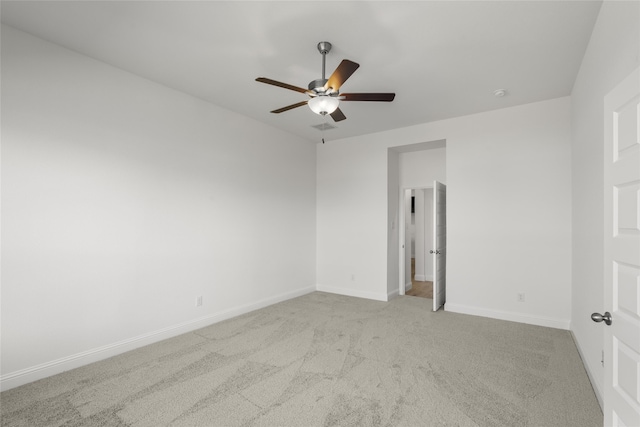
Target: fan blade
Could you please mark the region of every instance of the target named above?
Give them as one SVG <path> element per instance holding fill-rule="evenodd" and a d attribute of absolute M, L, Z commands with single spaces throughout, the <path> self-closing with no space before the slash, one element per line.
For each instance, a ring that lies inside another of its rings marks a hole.
<path fill-rule="evenodd" d="M 337 122 L 341 121 L 346 119 L 346 117 L 342 111 L 341 112 L 340 108 L 337 108 L 334 112 L 330 114 L 334 121 Z"/>
<path fill-rule="evenodd" d="M 350 94 L 340 94 L 340 99 L 344 101 L 370 101 L 389 102 L 393 101 L 395 97 L 395 93 L 352 93 Z"/>
<path fill-rule="evenodd" d="M 325 86 L 325 90 L 332 87 L 334 91 L 338 91 L 343 83 L 359 68 L 359 64 L 346 59 L 341 62 L 337 68 L 329 78 Z"/>
<path fill-rule="evenodd" d="M 301 102 L 284 107 L 271 111 L 271 113 L 276 113 L 276 114 L 280 113 L 299 107 L 307 104 L 309 102 L 307 101 L 303 101 Z"/>
<path fill-rule="evenodd" d="M 263 77 L 258 77 L 260 78 L 256 78 L 256 81 L 276 86 L 292 90 L 298 92 L 305 93 L 310 92 L 306 89 L 302 88 L 285 83 L 284 83 Z"/>

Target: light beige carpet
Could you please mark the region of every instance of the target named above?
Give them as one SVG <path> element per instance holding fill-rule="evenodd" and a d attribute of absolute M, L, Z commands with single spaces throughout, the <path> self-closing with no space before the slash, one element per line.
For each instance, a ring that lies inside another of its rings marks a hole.
<path fill-rule="evenodd" d="M 387 303 L 316 292 L 100 362 L 1 393 L 2 426 L 431 426 L 540 426 L 577 427 L 601 426 L 604 419 L 569 332 L 547 328 L 445 312 L 430 312 L 431 300 L 402 296 Z"/>

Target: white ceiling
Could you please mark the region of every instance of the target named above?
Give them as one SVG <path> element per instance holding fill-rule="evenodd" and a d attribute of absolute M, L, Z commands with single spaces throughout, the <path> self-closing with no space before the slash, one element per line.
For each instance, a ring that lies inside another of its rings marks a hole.
<path fill-rule="evenodd" d="M 305 106 L 277 115 L 268 111 L 307 99 L 304 94 L 256 82 L 255 77 L 266 77 L 305 88 L 310 81 L 320 78 L 322 59 L 316 48 L 317 42 L 327 40 L 334 45 L 327 57 L 327 78 L 343 58 L 360 63 L 360 67 L 342 87 L 341 92 L 396 92 L 393 103 L 343 102 L 340 107 L 348 119 L 335 124 L 336 128 L 323 132 L 327 141 L 569 95 L 601 4 L 597 1 L 339 1 L 255 1 L 132 1 L 42 2 L 1 1 L 2 22 L 133 73 L 318 143 L 323 133 L 312 127 L 326 121 Z M 507 89 L 507 97 L 493 97 L 494 89 Z"/>

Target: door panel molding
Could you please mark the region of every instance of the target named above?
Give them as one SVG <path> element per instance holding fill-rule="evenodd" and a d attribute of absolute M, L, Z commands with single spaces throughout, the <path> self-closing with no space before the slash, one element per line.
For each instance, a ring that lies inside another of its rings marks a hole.
<path fill-rule="evenodd" d="M 604 97 L 604 306 L 593 309 L 611 312 L 611 326 L 604 325 L 604 425 L 609 426 L 640 426 L 640 202 L 640 67 Z"/>

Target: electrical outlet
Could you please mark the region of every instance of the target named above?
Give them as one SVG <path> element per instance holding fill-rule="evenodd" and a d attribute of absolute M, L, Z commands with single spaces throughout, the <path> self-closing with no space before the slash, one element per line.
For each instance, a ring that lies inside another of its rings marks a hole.
<path fill-rule="evenodd" d="M 518 293 L 517 296 L 517 301 L 520 302 L 525 302 L 525 293 Z"/>
<path fill-rule="evenodd" d="M 198 307 L 202 306 L 203 302 L 202 296 L 198 296 L 196 300 L 196 306 Z"/>

